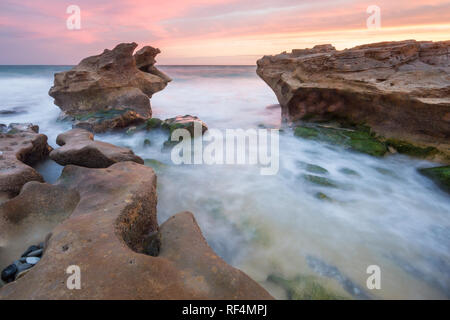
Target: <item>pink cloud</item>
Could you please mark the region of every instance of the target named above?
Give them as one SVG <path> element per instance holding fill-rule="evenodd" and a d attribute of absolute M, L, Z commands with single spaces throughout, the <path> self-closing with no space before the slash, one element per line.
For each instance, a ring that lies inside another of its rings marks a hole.
<path fill-rule="evenodd" d="M 98 53 L 107 47 L 112 48 L 116 43 L 136 41 L 142 45 L 149 44 L 162 48 L 161 62 L 201 61 L 199 57 L 235 56 L 229 60 L 235 63 L 239 56 L 256 56 L 313 44 L 312 40 L 351 44 L 372 40 L 366 36 L 355 36 L 354 30 L 365 30 L 366 8 L 372 1 L 338 0 L 307 1 L 297 0 L 149 0 L 100 0 L 96 1 L 80 0 L 72 2 L 81 8 L 82 29 L 74 31 L 66 29 L 66 7 L 72 3 L 55 0 L 2 0 L 0 7 L 0 63 L 75 63 L 85 56 Z M 377 5 L 381 7 L 383 29 L 388 27 L 389 32 L 381 32 L 372 38 L 387 40 L 401 38 L 413 38 L 418 34 L 405 27 L 419 26 L 423 36 L 438 40 L 450 33 L 448 27 L 436 32 L 434 25 L 450 25 L 450 3 L 445 0 L 377 0 Z M 32 51 L 33 55 L 26 55 L 23 51 Z"/>

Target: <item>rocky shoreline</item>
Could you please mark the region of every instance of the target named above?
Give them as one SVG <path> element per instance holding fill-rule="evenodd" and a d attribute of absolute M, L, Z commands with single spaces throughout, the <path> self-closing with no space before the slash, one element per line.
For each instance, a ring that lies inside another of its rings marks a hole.
<path fill-rule="evenodd" d="M 273 299 L 267 291 L 241 271 L 227 264 L 209 247 L 192 213 L 186 211 L 175 214 L 159 226 L 157 220 L 157 176 L 154 171 L 162 164 L 154 160 L 143 160 L 130 149 L 94 139 L 94 133 L 123 129 L 128 136 L 140 131 L 162 130 L 169 136 L 174 129 L 183 128 L 193 133 L 194 123 L 200 124 L 204 134 L 209 128 L 199 117 L 187 115 L 166 119 L 153 118 L 150 100 L 153 94 L 163 89 L 172 80 L 154 66 L 159 49 L 147 46 L 134 53 L 137 43 L 119 45 L 96 56 L 86 58 L 71 70 L 56 74 L 54 84 L 49 93 L 62 110 L 61 121 L 71 121 L 73 129 L 58 135 L 56 142 L 59 147 L 54 149 L 47 144 L 47 137 L 33 124 L 0 125 L 0 268 L 5 285 L 0 288 L 0 299 Z M 275 91 L 282 108 L 283 116 L 293 127 L 293 134 L 299 138 L 319 141 L 376 157 L 396 153 L 450 164 L 449 131 L 450 115 L 449 42 L 426 42 L 404 41 L 361 46 L 342 51 L 326 45 L 263 58 L 258 61 L 257 73 Z M 267 280 L 285 289 L 288 297 L 294 299 L 340 299 L 345 297 L 330 293 L 307 277 L 284 278 L 273 273 Z M 64 167 L 60 178 L 53 184 L 46 183 L 32 165 L 48 158 Z M 449 193 L 450 170 L 449 165 L 418 170 Z M 333 181 L 321 176 L 327 170 L 313 164 L 301 163 L 309 173 L 301 177 L 309 183 L 335 188 Z M 74 264 L 82 270 L 83 290 L 68 290 L 66 269 Z M 326 194 L 316 193 L 317 199 L 331 201 Z M 171 148 L 171 143 L 167 139 L 163 148 Z M 151 145 L 152 141 L 145 139 L 142 144 Z"/>
<path fill-rule="evenodd" d="M 1 125 L 0 142 L 0 267 L 5 284 L 0 290 L 1 299 L 274 299 L 267 291 L 241 271 L 226 264 L 207 244 L 192 212 L 177 213 L 161 225 L 157 223 L 156 204 L 156 174 L 150 166 L 159 166 L 135 155 L 132 150 L 96 140 L 93 133 L 123 128 L 130 134 L 140 130 L 165 130 L 169 134 L 177 128 L 193 129 L 195 123 L 200 123 L 204 133 L 207 129 L 206 124 L 196 117 L 188 115 L 163 120 L 153 119 L 149 99 L 154 93 L 163 89 L 171 79 L 154 66 L 159 49 L 147 46 L 132 54 L 137 44 L 119 44 L 112 50 L 106 50 L 100 55 L 87 58 L 71 70 L 55 74 L 55 83 L 49 93 L 63 112 L 59 119 L 73 121 L 73 129 L 58 135 L 56 142 L 60 147 L 53 150 L 47 143 L 47 136 L 38 133 L 38 127 L 28 124 Z M 54 184 L 45 183 L 41 175 L 29 165 L 44 159 L 51 159 L 64 167 L 62 174 Z M 83 279 L 83 290 L 68 290 L 66 268 L 73 265 L 80 267 Z M 39 247 L 35 250 L 26 250 L 37 243 Z"/>

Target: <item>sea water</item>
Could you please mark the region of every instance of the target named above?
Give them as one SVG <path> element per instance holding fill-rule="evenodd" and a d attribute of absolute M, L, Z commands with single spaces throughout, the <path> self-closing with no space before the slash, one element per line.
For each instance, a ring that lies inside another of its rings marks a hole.
<path fill-rule="evenodd" d="M 210 129 L 284 128 L 280 135 L 280 168 L 277 175 L 263 176 L 257 166 L 243 165 L 173 165 L 168 152 L 162 152 L 162 145 L 167 137 L 160 132 L 140 132 L 130 135 L 120 132 L 95 135 L 97 139 L 128 147 L 143 159 L 154 159 L 166 164 L 155 169 L 158 176 L 158 219 L 161 224 L 176 212 L 192 211 L 209 244 L 225 261 L 247 273 L 277 298 L 289 298 L 289 288 L 272 280 L 274 275 L 289 280 L 299 277 L 311 279 L 325 289 L 347 298 L 415 299 L 450 298 L 450 197 L 418 172 L 418 168 L 435 166 L 436 164 L 399 155 L 377 158 L 321 143 L 294 137 L 292 130 L 281 123 L 281 112 L 274 93 L 256 74 L 253 66 L 163 66 L 158 67 L 174 79 L 164 90 L 155 94 L 151 100 L 153 116 L 163 119 L 184 114 L 194 115 L 205 121 Z M 49 137 L 49 143 L 55 147 L 56 135 L 72 127 L 69 123 L 57 121 L 59 111 L 47 93 L 53 82 L 53 73 L 71 68 L 67 66 L 0 66 L 0 123 L 29 122 L 39 125 L 40 131 Z M 328 170 L 321 175 L 333 181 L 335 187 L 316 185 L 304 179 L 307 169 L 306 164 L 314 164 Z M 51 161 L 46 161 L 36 166 L 48 182 L 55 182 L 63 168 Z M 381 288 L 372 290 L 367 287 L 367 268 L 374 265 L 379 267 Z M 152 145 L 144 146 L 143 139 L 150 139 Z"/>

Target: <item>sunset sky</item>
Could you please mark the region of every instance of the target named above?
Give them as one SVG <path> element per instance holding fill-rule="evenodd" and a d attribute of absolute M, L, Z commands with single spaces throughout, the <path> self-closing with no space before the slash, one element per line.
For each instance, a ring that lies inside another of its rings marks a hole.
<path fill-rule="evenodd" d="M 160 48 L 162 52 L 157 58 L 159 64 L 254 64 L 256 59 L 266 54 L 274 54 L 296 48 L 305 48 L 319 44 L 330 43 L 341 49 L 364 43 L 410 39 L 439 41 L 450 39 L 450 0 L 378 0 L 372 1 L 338 0 L 167 0 L 74 0 L 70 2 L 58 0 L 0 0 L 0 64 L 76 64 L 84 57 L 102 52 L 104 48 L 111 48 L 121 42 L 137 42 L 140 46 L 151 45 Z M 81 30 L 69 30 L 66 26 L 67 15 L 66 10 L 69 5 L 78 5 L 81 10 Z M 365 24 L 369 14 L 365 11 L 369 5 L 377 5 L 381 10 L 381 30 L 369 30 Z"/>

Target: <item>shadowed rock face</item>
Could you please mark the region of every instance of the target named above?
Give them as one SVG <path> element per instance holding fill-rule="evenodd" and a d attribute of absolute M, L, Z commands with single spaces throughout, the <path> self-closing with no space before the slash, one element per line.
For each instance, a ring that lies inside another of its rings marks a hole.
<path fill-rule="evenodd" d="M 294 50 L 290 53 L 262 57 L 258 62 L 257 73 L 274 91 L 282 107 L 283 118 L 288 121 L 304 120 L 311 121 L 324 121 L 337 120 L 343 122 L 368 124 L 378 133 L 386 137 L 397 138 L 426 146 L 435 146 L 449 157 L 450 149 L 450 41 L 438 42 L 408 40 L 399 42 L 388 42 L 365 45 L 339 51 L 330 45 L 317 46 L 312 49 Z"/>
<path fill-rule="evenodd" d="M 132 161 L 143 164 L 144 162 L 141 158 L 135 155 L 131 149 L 119 147 L 108 143 L 98 141 L 94 141 L 94 135 L 88 131 L 83 129 L 73 129 L 59 135 L 58 135 L 56 143 L 62 147 L 53 150 L 50 154 L 51 159 L 63 166 L 71 164 L 92 168 L 105 168 L 115 163 L 125 161 Z"/>
<path fill-rule="evenodd" d="M 42 177 L 39 173 L 29 166 L 47 157 L 51 149 L 47 142 L 47 136 L 38 133 L 40 127 L 30 124 L 11 124 L 7 127 L 4 125 L 0 125 L 0 198 L 4 197 L 9 198 L 17 195 L 24 184 L 29 181 L 43 181 Z"/>
<path fill-rule="evenodd" d="M 61 108 L 66 115 L 76 117 L 93 115 L 99 112 L 111 110 L 132 110 L 140 117 L 144 119 L 150 118 L 152 113 L 149 100 L 155 92 L 162 91 L 171 79 L 154 67 L 155 57 L 160 51 L 154 48 L 147 46 L 139 50 L 134 57 L 133 52 L 138 45 L 135 43 L 123 43 L 118 45 L 112 50 L 105 49 L 102 54 L 85 58 L 75 67 L 68 71 L 55 74 L 54 85 L 49 91 L 49 95 L 55 98 L 55 104 Z M 136 63 L 135 56 L 139 63 L 139 68 Z"/>
<path fill-rule="evenodd" d="M 55 186 L 39 182 L 33 181 L 25 184 L 18 196 L 0 205 L 0 271 L 21 256 L 25 249 L 34 244 L 43 242 L 49 232 L 57 225 L 70 215 L 78 203 L 79 197 L 77 192 L 62 186 Z"/>
<path fill-rule="evenodd" d="M 71 211 L 70 216 L 53 229 L 41 261 L 22 277 L 0 289 L 0 299 L 272 299 L 266 291 L 242 272 L 226 264 L 207 244 L 192 214 L 188 212 L 179 213 L 158 227 L 156 213 L 156 176 L 151 168 L 132 162 L 119 162 L 105 169 L 91 169 L 69 165 L 65 167 L 59 180 L 52 186 L 36 183 L 24 187 L 24 192 L 30 188 L 42 188 L 55 197 L 64 188 L 69 189 L 72 196 L 67 195 L 58 205 L 66 207 L 61 212 Z M 66 268 L 77 264 L 81 270 L 81 290 L 69 290 L 66 285 L 67 277 Z M 160 248 L 158 257 L 143 254 L 148 235 L 160 232 Z M 4 215 L 13 216 L 19 214 L 31 216 L 32 207 L 18 208 L 20 202 L 4 203 Z M 78 200 L 75 207 L 72 200 Z"/>

